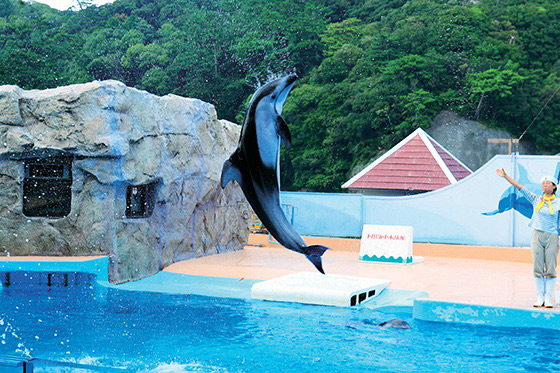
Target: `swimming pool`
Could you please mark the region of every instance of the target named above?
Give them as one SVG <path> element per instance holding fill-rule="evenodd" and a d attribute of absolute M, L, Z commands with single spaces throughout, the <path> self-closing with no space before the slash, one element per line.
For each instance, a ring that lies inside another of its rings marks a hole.
<path fill-rule="evenodd" d="M 542 329 L 486 327 L 413 320 L 410 314 L 388 314 L 365 308 L 342 308 L 236 299 L 126 291 L 104 287 L 86 276 L 79 279 L 59 277 L 52 279 L 51 285 L 34 283 L 5 285 L 0 294 L 0 354 L 17 354 L 55 360 L 107 366 L 125 367 L 132 371 L 159 372 L 308 372 L 407 371 L 501 371 L 560 370 L 560 332 Z M 379 328 L 377 324 L 395 317 L 403 318 L 413 327 L 409 330 Z"/>

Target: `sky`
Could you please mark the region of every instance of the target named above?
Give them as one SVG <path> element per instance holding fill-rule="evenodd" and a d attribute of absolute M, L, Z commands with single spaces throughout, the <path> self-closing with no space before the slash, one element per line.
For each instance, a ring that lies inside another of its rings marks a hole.
<path fill-rule="evenodd" d="M 77 6 L 77 1 L 75 0 L 33 0 L 40 3 L 46 4 L 53 8 L 60 10 L 66 10 L 70 7 L 75 6 Z M 115 0 L 93 0 L 93 4 L 96 5 L 100 5 L 113 2 Z"/>

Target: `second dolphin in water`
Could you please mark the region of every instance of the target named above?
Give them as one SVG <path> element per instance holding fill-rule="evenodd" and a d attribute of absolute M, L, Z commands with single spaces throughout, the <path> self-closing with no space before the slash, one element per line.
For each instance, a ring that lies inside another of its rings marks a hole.
<path fill-rule="evenodd" d="M 294 73 L 268 83 L 256 91 L 249 104 L 237 149 L 223 165 L 221 180 L 222 189 L 232 180 L 237 181 L 242 189 L 246 198 L 263 224 L 275 239 L 286 248 L 301 253 L 307 257 L 321 273 L 324 273 L 321 257 L 328 248 L 320 245 L 307 246 L 288 221 L 280 204 L 279 167 L 280 147 L 282 143 L 289 147 L 291 143 L 291 137 L 289 129 L 281 115 L 284 103 L 297 77 Z"/>

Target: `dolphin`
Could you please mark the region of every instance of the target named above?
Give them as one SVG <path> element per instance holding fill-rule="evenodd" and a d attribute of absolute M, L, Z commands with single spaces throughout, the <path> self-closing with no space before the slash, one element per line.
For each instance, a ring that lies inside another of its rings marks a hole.
<path fill-rule="evenodd" d="M 515 187 L 511 186 L 506 189 L 501 196 L 496 210 L 488 212 L 483 212 L 482 215 L 491 216 L 508 211 L 512 209 L 519 212 L 524 216 L 530 219 L 533 212 L 533 206 L 517 191 Z M 519 165 L 518 167 L 519 175 L 518 181 L 532 190 L 537 190 L 536 184 L 530 181 L 527 170 L 523 166 Z M 540 188 L 540 183 L 537 187 Z"/>
<path fill-rule="evenodd" d="M 483 212 L 482 215 L 491 216 L 508 211 L 512 209 L 519 212 L 524 216 L 530 219 L 532 216 L 533 210 L 533 206 L 513 187 L 509 187 L 502 195 L 498 203 L 498 208 L 490 212 Z"/>
<path fill-rule="evenodd" d="M 411 329 L 411 326 L 404 320 L 399 318 L 395 318 L 390 320 L 377 324 L 370 320 L 363 320 L 356 322 L 347 323 L 346 327 L 350 329 L 362 329 L 370 327 L 370 326 L 379 327 L 383 329 L 395 328 L 398 329 Z"/>
<path fill-rule="evenodd" d="M 328 248 L 320 245 L 307 246 L 288 221 L 280 204 L 279 166 L 280 150 L 282 143 L 290 148 L 291 142 L 291 135 L 288 127 L 281 115 L 284 103 L 293 85 L 298 78 L 296 74 L 291 74 L 270 82 L 258 89 L 249 102 L 247 113 L 242 127 L 239 142 L 236 150 L 224 164 L 221 176 L 221 187 L 224 188 L 231 180 L 235 180 L 240 186 L 246 198 L 261 221 L 273 237 L 282 245 L 288 249 L 305 255 L 320 272 L 324 274 L 321 257 Z"/>
<path fill-rule="evenodd" d="M 403 329 L 411 329 L 410 325 L 404 320 L 399 318 L 395 318 L 381 323 L 377 326 L 379 326 L 384 329 L 390 328 Z"/>
<path fill-rule="evenodd" d="M 533 205 L 524 197 L 521 194 L 515 187 L 510 186 L 501 196 L 496 210 L 488 212 L 483 212 L 482 215 L 491 216 L 511 210 L 517 211 L 528 219 L 531 219 L 533 212 Z M 518 165 L 519 176 L 518 179 L 519 183 L 531 191 L 537 194 L 541 193 L 541 183 L 534 182 L 529 178 L 527 170 L 522 165 Z M 558 180 L 560 176 L 560 163 L 557 162 L 555 174 Z"/>

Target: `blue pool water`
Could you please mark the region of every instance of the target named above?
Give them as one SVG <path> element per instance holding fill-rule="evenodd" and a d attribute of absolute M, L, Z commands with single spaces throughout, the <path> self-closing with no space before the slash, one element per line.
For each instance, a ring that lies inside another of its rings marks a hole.
<path fill-rule="evenodd" d="M 0 355 L 7 354 L 87 364 L 125 367 L 133 371 L 158 372 L 282 372 L 463 371 L 560 371 L 560 332 L 541 329 L 500 328 L 419 321 L 406 314 L 387 314 L 364 308 L 342 308 L 234 299 L 124 291 L 100 286 L 87 277 L 77 279 L 42 279 L 41 283 L 13 284 L 4 287 L 0 293 Z M 377 324 L 396 317 L 404 318 L 411 326 L 410 330 L 379 328 Z M 44 371 L 65 371 L 46 367 Z"/>

